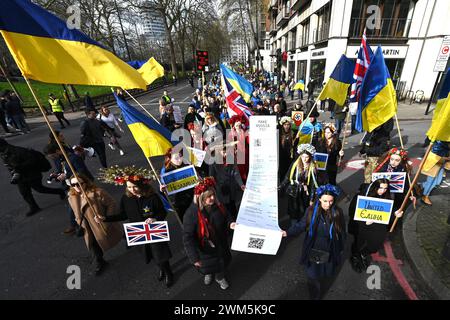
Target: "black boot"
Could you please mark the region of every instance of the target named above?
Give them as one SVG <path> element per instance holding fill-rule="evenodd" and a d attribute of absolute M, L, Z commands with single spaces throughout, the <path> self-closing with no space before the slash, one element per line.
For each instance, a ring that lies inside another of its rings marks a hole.
<path fill-rule="evenodd" d="M 350 260 L 351 266 L 354 271 L 358 273 L 362 273 L 363 269 L 363 266 L 362 261 L 359 255 L 352 255 L 350 258 Z"/>
<path fill-rule="evenodd" d="M 165 274 L 165 276 L 164 281 L 167 288 L 171 287 L 173 284 L 173 276 L 172 272 Z"/>
<path fill-rule="evenodd" d="M 173 284 L 173 274 L 170 266 L 169 261 L 165 261 L 160 265 L 160 269 L 163 273 L 164 274 L 163 279 L 164 277 L 164 282 L 167 288 L 171 287 Z"/>
<path fill-rule="evenodd" d="M 27 217 L 29 217 L 33 215 L 42 210 L 41 208 L 37 207 L 32 207 L 26 214 Z"/>
<path fill-rule="evenodd" d="M 161 269 L 160 268 L 158 275 L 157 279 L 159 280 L 157 281 L 162 281 L 165 277 L 165 272 Z"/>
<path fill-rule="evenodd" d="M 101 274 L 105 268 L 107 264 L 108 263 L 104 260 L 102 259 L 98 261 L 96 261 L 96 262 L 94 270 L 95 275 L 97 276 Z"/>

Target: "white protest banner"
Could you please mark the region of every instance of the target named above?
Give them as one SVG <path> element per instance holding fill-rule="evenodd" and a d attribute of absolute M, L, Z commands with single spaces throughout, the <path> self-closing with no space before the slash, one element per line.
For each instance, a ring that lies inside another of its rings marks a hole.
<path fill-rule="evenodd" d="M 173 111 L 174 119 L 177 124 L 183 124 L 183 118 L 181 112 L 181 110 L 179 106 L 173 106 Z"/>
<path fill-rule="evenodd" d="M 391 193 L 403 193 L 404 191 L 405 184 L 406 178 L 406 172 L 379 172 L 375 173 L 372 173 L 372 181 L 374 181 L 380 179 L 388 179 L 389 181 L 389 188 Z"/>
<path fill-rule="evenodd" d="M 393 200 L 389 200 L 362 196 L 358 196 L 354 219 L 356 221 L 372 221 L 375 223 L 388 225 L 390 220 L 391 215 L 393 206 Z"/>
<path fill-rule="evenodd" d="M 175 194 L 182 191 L 193 188 L 197 185 L 198 179 L 196 171 L 193 165 L 190 165 L 161 175 L 161 181 L 166 187 L 169 196 L 170 195 Z"/>
<path fill-rule="evenodd" d="M 197 167 L 201 167 L 205 158 L 206 154 L 206 151 L 203 151 L 203 150 L 190 147 L 185 147 L 194 155 L 195 159 L 195 164 L 193 164 Z"/>
<path fill-rule="evenodd" d="M 277 253 L 281 240 L 281 231 L 278 225 L 278 195 L 277 188 L 278 160 L 277 153 L 272 152 L 277 149 L 277 128 L 276 117 L 270 116 L 259 116 L 250 118 L 250 154 L 249 173 L 243 197 L 237 219 L 237 224 L 234 233 L 232 245 L 232 250 L 255 253 L 275 255 Z"/>
<path fill-rule="evenodd" d="M 146 224 L 145 222 L 123 224 L 128 246 L 144 245 L 145 244 L 170 241 L 170 237 L 169 232 L 168 225 L 167 221 L 158 221 L 150 224 Z"/>

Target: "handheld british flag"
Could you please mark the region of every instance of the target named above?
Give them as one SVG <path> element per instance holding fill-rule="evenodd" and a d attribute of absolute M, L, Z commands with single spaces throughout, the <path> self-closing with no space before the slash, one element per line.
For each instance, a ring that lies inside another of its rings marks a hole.
<path fill-rule="evenodd" d="M 141 245 L 160 242 L 170 241 L 170 238 L 167 221 L 160 221 L 149 224 L 143 222 L 137 223 L 132 223 L 124 224 L 124 227 L 128 246 L 132 246 Z"/>
<path fill-rule="evenodd" d="M 391 193 L 403 193 L 404 191 L 405 184 L 406 178 L 406 173 L 404 172 L 378 172 L 376 173 L 372 173 L 372 181 L 374 181 L 378 179 L 388 179 L 389 181 L 389 188 Z"/>
<path fill-rule="evenodd" d="M 224 91 L 225 98 L 227 106 L 227 111 L 230 118 L 235 115 L 241 115 L 245 120 L 244 126 L 249 127 L 249 117 L 253 115 L 253 113 L 247 105 L 245 101 L 239 93 L 230 83 L 223 75 L 221 76 L 222 82 L 222 87 Z"/>
<path fill-rule="evenodd" d="M 361 85 L 368 68 L 374 55 L 372 50 L 367 43 L 366 31 L 365 28 L 362 37 L 362 39 L 355 66 L 353 77 L 355 81 L 352 85 L 351 88 L 350 98 L 350 102 L 357 102 L 359 101 Z"/>

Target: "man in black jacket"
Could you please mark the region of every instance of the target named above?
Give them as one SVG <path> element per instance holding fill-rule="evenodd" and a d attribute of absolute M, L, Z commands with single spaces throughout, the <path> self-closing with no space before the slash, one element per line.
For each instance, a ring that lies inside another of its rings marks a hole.
<path fill-rule="evenodd" d="M 29 204 L 30 210 L 26 215 L 30 216 L 41 210 L 34 199 L 31 188 L 40 193 L 55 194 L 59 195 L 61 199 L 65 199 L 65 192 L 61 189 L 49 188 L 42 185 L 42 174 L 38 167 L 38 163 L 41 161 L 35 151 L 21 147 L 10 145 L 4 139 L 0 138 L 0 157 L 11 174 L 11 184 L 17 184 L 20 192 L 25 201 Z"/>
<path fill-rule="evenodd" d="M 85 148 L 92 147 L 95 151 L 99 158 L 101 165 L 105 168 L 107 168 L 105 144 L 103 139 L 105 131 L 105 128 L 100 121 L 96 119 L 96 113 L 95 109 L 87 109 L 86 112 L 87 119 L 83 120 L 80 126 L 81 135 L 80 140 L 80 145 Z"/>

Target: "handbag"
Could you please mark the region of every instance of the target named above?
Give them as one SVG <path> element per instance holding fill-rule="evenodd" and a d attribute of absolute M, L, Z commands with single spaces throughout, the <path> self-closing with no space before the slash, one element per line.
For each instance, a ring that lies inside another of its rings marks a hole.
<path fill-rule="evenodd" d="M 286 187 L 286 192 L 290 197 L 297 198 L 299 189 L 299 185 L 296 183 L 292 184 L 289 184 L 287 188 Z"/>
<path fill-rule="evenodd" d="M 330 254 L 328 251 L 321 250 L 313 248 L 312 247 L 309 257 L 309 262 L 313 263 L 314 264 L 324 264 L 329 262 Z"/>

